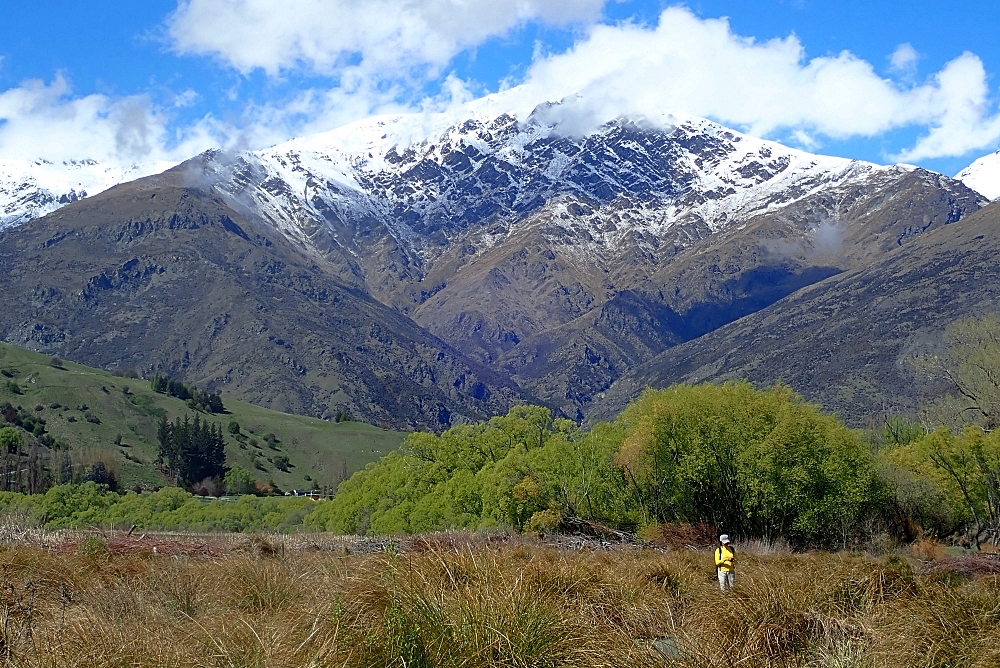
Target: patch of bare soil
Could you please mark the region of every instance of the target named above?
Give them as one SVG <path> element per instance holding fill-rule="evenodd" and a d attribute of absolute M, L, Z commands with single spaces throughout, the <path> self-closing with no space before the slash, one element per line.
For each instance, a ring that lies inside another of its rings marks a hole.
<path fill-rule="evenodd" d="M 920 568 L 920 572 L 926 574 L 952 574 L 970 578 L 982 575 L 1000 575 L 1000 554 L 992 553 L 971 553 L 967 555 L 946 558 L 926 563 Z"/>

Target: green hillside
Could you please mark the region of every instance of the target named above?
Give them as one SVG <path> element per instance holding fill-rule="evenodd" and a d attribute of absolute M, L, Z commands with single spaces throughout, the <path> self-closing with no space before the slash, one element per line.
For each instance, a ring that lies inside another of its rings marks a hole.
<path fill-rule="evenodd" d="M 123 487 L 165 485 L 168 481 L 154 468 L 158 450 L 156 431 L 160 419 L 197 415 L 184 401 L 153 392 L 147 380 L 123 377 L 0 343 L 0 405 L 9 404 L 33 422 L 44 420 L 43 431 L 36 428 L 39 438 L 24 434 L 27 445 L 52 438 L 51 450 L 57 453 L 65 449 L 76 468 L 101 460 L 115 473 Z M 227 466 L 239 465 L 252 471 L 260 482 L 272 481 L 282 490 L 336 485 L 342 479 L 400 445 L 405 435 L 357 422 L 336 423 L 273 411 L 223 396 L 226 413 L 200 417 L 219 424 L 225 432 Z M 232 420 L 240 425 L 239 435 L 230 434 L 227 427 Z M 283 465 L 282 457 L 288 457 L 287 472 L 275 464 Z"/>

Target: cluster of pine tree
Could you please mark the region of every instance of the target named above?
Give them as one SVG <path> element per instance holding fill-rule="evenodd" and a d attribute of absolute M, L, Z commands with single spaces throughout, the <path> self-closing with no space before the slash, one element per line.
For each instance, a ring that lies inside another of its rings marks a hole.
<path fill-rule="evenodd" d="M 179 417 L 172 423 L 163 418 L 158 427 L 157 436 L 159 444 L 159 464 L 167 473 L 175 478 L 179 486 L 187 487 L 206 479 L 221 479 L 226 475 L 223 430 L 216 424 L 203 421 L 197 415 L 192 422 L 186 415 L 182 421 Z"/>
<path fill-rule="evenodd" d="M 151 387 L 153 391 L 186 401 L 191 408 L 214 414 L 224 413 L 225 409 L 220 395 L 202 391 L 193 386 L 186 386 L 182 382 L 173 380 L 166 376 L 154 375 L 151 380 Z"/>

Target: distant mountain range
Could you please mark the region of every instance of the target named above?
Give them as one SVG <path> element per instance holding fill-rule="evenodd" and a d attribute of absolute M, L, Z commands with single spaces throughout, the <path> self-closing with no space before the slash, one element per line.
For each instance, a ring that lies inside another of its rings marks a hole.
<path fill-rule="evenodd" d="M 67 161 L 56 163 L 46 160 L 27 161 L 5 158 L 0 154 L 0 230 L 17 226 L 43 216 L 71 203 L 99 193 L 113 186 L 168 169 L 172 164 L 135 164 L 127 166 L 104 164 L 88 159 Z"/>
<path fill-rule="evenodd" d="M 66 166 L 80 181 L 64 194 L 9 171 L 0 180 L 0 259 L 7 308 L 0 315 L 0 338 L 90 364 L 168 373 L 266 405 L 324 417 L 343 409 L 373 422 L 431 428 L 491 414 L 517 401 L 542 401 L 579 420 L 603 414 L 648 383 L 662 384 L 698 375 L 669 356 L 714 354 L 706 378 L 742 373 L 766 383 L 784 377 L 807 396 L 828 398 L 830 377 L 805 378 L 789 365 L 796 355 L 839 355 L 817 331 L 797 331 L 793 339 L 774 340 L 765 325 L 753 330 L 754 345 L 786 352 L 754 376 L 741 352 L 747 341 L 725 335 L 814 293 L 904 256 L 911 270 L 936 253 L 924 238 L 945 247 L 965 224 L 953 225 L 989 204 L 990 156 L 978 161 L 957 180 L 908 166 L 889 166 L 818 156 L 747 136 L 699 118 L 621 119 L 584 133 L 572 131 L 557 105 L 547 105 L 520 120 L 510 114 L 471 109 L 462 115 L 378 117 L 257 152 L 208 152 L 163 173 L 117 186 L 96 196 L 82 178 L 101 169 Z M 901 382 L 884 388 L 861 367 L 848 385 L 853 397 L 862 381 L 883 390 L 879 400 L 912 406 L 914 389 Z M 870 397 L 830 404 L 860 420 L 872 407 Z M 842 299 L 860 309 L 877 291 L 873 284 Z M 905 328 L 911 314 L 888 312 L 883 317 Z M 25 222 L 74 198 L 79 200 L 30 223 Z M 953 312 L 942 307 L 935 323 Z"/>

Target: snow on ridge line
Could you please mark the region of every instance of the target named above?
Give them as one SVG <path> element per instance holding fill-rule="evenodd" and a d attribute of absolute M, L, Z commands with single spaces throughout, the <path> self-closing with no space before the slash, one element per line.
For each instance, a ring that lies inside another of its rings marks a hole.
<path fill-rule="evenodd" d="M 481 135 L 497 129 L 497 122 L 510 114 L 495 116 L 481 113 L 464 117 L 446 113 L 432 114 L 405 114 L 370 117 L 327 132 L 299 138 L 253 153 L 254 157 L 270 166 L 285 181 L 296 186 L 293 190 L 300 193 L 311 176 L 318 176 L 353 190 L 363 191 L 355 176 L 358 172 L 375 173 L 398 170 L 385 159 L 394 149 L 398 153 L 419 147 L 428 151 L 423 156 L 441 161 L 443 157 L 437 150 L 442 142 L 471 144 L 484 154 L 497 153 L 510 162 L 517 163 L 519 155 L 530 141 L 559 133 L 558 123 L 543 125 L 533 115 L 518 123 L 517 130 L 497 147 L 487 146 Z M 810 175 L 825 173 L 873 172 L 900 168 L 844 158 L 813 154 L 771 141 L 749 136 L 706 119 L 693 116 L 664 113 L 655 123 L 647 119 L 621 119 L 593 130 L 588 136 L 605 134 L 625 121 L 673 133 L 725 135 L 736 149 L 709 169 L 702 169 L 701 186 L 706 190 L 748 180 L 739 176 L 738 169 L 749 160 L 787 159 L 790 167 L 765 184 L 740 183 L 741 189 L 766 196 Z M 549 164 L 547 171 L 558 170 L 558 164 Z"/>
<path fill-rule="evenodd" d="M 325 133 L 297 138 L 264 150 L 244 153 L 244 159 L 262 169 L 272 183 L 283 182 L 285 187 L 257 187 L 247 193 L 260 211 L 288 236 L 309 246 L 310 241 L 299 226 L 302 213 L 321 221 L 331 210 L 347 214 L 374 215 L 400 243 L 421 255 L 435 252 L 415 230 L 390 212 L 395 206 L 408 204 L 391 190 L 381 190 L 379 175 L 399 174 L 424 158 L 442 164 L 451 150 L 464 145 L 522 167 L 526 158 L 550 180 L 559 181 L 571 158 L 559 151 L 545 155 L 550 161 L 541 165 L 528 145 L 537 139 L 563 135 L 551 114 L 532 114 L 520 121 L 505 111 L 498 115 L 406 114 L 368 118 Z M 824 189 L 838 188 L 876 175 L 916 169 L 905 165 L 884 166 L 862 161 L 813 154 L 738 132 L 703 118 L 665 113 L 655 122 L 645 118 L 617 120 L 571 139 L 579 146 L 584 138 L 611 134 L 624 124 L 671 135 L 682 151 L 678 157 L 695 178 L 689 189 L 697 203 L 666 194 L 652 209 L 636 200 L 633 204 L 632 230 L 662 235 L 676 223 L 699 219 L 714 232 L 733 224 L 740 226 L 756 214 L 782 208 Z M 444 189 L 412 203 L 422 214 L 433 215 L 450 201 L 445 182 Z M 686 139 L 711 138 L 722 152 L 701 153 L 698 140 L 689 149 Z M 614 244 L 604 233 L 594 229 L 587 231 Z M 628 169 L 628 159 L 620 167 Z"/>
<path fill-rule="evenodd" d="M 554 135 L 580 138 L 599 135 L 622 123 L 629 123 L 652 130 L 670 132 L 682 129 L 692 132 L 714 135 L 731 134 L 735 141 L 753 145 L 754 149 L 767 148 L 784 154 L 822 162 L 832 166 L 864 161 L 810 153 L 772 141 L 747 135 L 707 119 L 684 113 L 664 112 L 658 117 L 617 118 L 581 135 L 563 133 L 558 115 L 533 113 L 522 118 L 513 113 L 500 112 L 470 104 L 462 108 L 465 114 L 450 112 L 387 114 L 362 119 L 328 131 L 296 138 L 252 153 L 262 158 L 305 152 L 323 155 L 332 162 L 337 158 L 348 161 L 352 158 L 365 162 L 368 170 L 377 171 L 385 166 L 382 158 L 395 147 L 402 150 L 424 145 L 431 147 L 446 139 L 461 138 L 469 142 L 471 134 L 462 131 L 474 122 L 487 129 L 504 116 L 517 120 L 519 127 L 518 137 L 523 140 L 526 135 L 535 138 Z"/>
<path fill-rule="evenodd" d="M 515 120 L 511 113 L 492 114 L 478 113 L 463 116 L 452 113 L 387 115 L 367 118 L 327 132 L 295 139 L 252 154 L 254 158 L 270 166 L 270 170 L 293 187 L 293 192 L 306 192 L 309 180 L 315 176 L 361 194 L 365 191 L 356 178 L 359 173 L 376 174 L 399 170 L 386 159 L 394 151 L 398 154 L 416 148 L 419 156 L 440 162 L 445 158 L 438 149 L 443 142 L 471 145 L 484 154 L 497 154 L 505 160 L 516 164 L 530 141 L 560 133 L 558 119 L 547 124 L 541 122 L 535 112 L 517 123 L 516 129 L 491 146 L 484 137 L 495 140 L 491 132 L 509 130 L 502 126 L 507 119 Z M 741 193 L 734 197 L 726 197 L 727 202 L 718 208 L 734 211 L 740 208 L 743 193 L 752 198 L 770 198 L 775 192 L 803 179 L 823 173 L 846 173 L 859 167 L 868 172 L 892 168 L 845 158 L 817 155 L 744 134 L 703 118 L 687 115 L 663 113 L 659 119 L 621 119 L 592 130 L 587 136 L 606 134 L 625 122 L 674 134 L 724 136 L 736 149 L 708 170 L 701 169 L 700 187 L 706 190 L 738 184 Z M 768 161 L 772 156 L 787 160 L 790 168 L 764 184 L 753 184 L 739 175 L 739 168 L 748 161 Z M 554 161 L 546 167 L 546 177 L 556 177 L 560 166 Z"/>
<path fill-rule="evenodd" d="M 9 159 L 0 161 L 0 230 L 16 226 L 45 215 L 79 199 L 95 195 L 116 185 L 167 170 L 177 164 L 169 162 L 123 165 L 104 164 L 89 159 L 54 162 L 43 160 L 33 161 Z"/>
<path fill-rule="evenodd" d="M 953 178 L 963 182 L 967 186 L 991 200 L 1000 199 L 1000 151 L 979 158 Z"/>
<path fill-rule="evenodd" d="M 419 158 L 421 146 L 440 161 L 442 141 L 472 145 L 484 153 L 497 153 L 502 159 L 518 163 L 530 141 L 554 135 L 577 138 L 605 133 L 624 123 L 655 130 L 718 137 L 723 134 L 736 149 L 717 163 L 698 168 L 701 189 L 737 187 L 738 195 L 726 198 L 724 209 L 737 210 L 746 197 L 767 199 L 790 184 L 825 173 L 845 173 L 862 164 L 872 170 L 891 169 L 870 163 L 810 153 L 767 140 L 746 135 L 706 119 L 685 114 L 664 112 L 656 117 L 620 118 L 576 136 L 563 131 L 572 124 L 572 104 L 552 103 L 516 113 L 489 97 L 444 112 L 373 116 L 323 133 L 300 137 L 264 150 L 243 152 L 245 158 L 267 168 L 268 172 L 286 183 L 306 206 L 312 176 L 325 180 L 351 198 L 349 191 L 363 197 L 369 195 L 358 181 L 359 175 L 400 170 L 387 159 L 393 149 L 416 148 Z M 44 215 L 79 197 L 91 196 L 114 185 L 168 169 L 173 163 L 122 166 L 97 163 L 91 160 L 58 164 L 0 159 L 0 229 Z M 740 175 L 740 168 L 752 160 L 768 161 L 767 154 L 789 159 L 789 168 L 758 185 Z M 547 167 L 557 179 L 560 167 L 555 160 Z M 517 127 L 504 126 L 505 119 L 517 120 Z"/>

